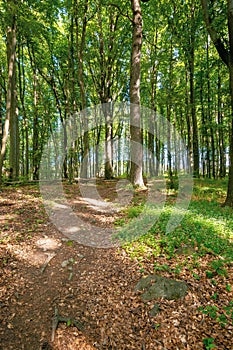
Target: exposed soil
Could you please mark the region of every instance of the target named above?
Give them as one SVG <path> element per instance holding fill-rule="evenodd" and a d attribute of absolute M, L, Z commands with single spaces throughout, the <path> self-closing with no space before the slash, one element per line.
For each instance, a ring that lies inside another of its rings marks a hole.
<path fill-rule="evenodd" d="M 56 350 L 127 349 L 193 349 L 204 349 L 203 338 L 213 338 L 217 349 L 232 349 L 233 325 L 229 315 L 225 314 L 229 322 L 223 327 L 217 319 L 198 311 L 200 307 L 206 307 L 214 302 L 223 307 L 229 305 L 229 300 L 233 300 L 233 292 L 229 290 L 229 285 L 233 286 L 232 265 L 228 265 L 228 276 L 215 275 L 214 282 L 207 278 L 205 273 L 207 264 L 213 258 L 210 254 L 199 259 L 199 266 L 195 269 L 198 279 L 193 276 L 193 270 L 189 269 L 189 261 L 193 258 L 182 255 L 173 260 L 168 261 L 162 256 L 140 262 L 130 259 L 123 249 L 115 248 L 103 249 L 80 245 L 76 241 L 72 241 L 56 229 L 47 216 L 38 188 L 34 186 L 22 186 L 18 187 L 3 187 L 0 197 L 0 350 L 27 350 L 52 349 Z M 184 267 L 178 276 L 166 271 L 160 272 L 165 276 L 187 281 L 189 288 L 187 296 L 177 301 L 159 300 L 160 312 L 154 317 L 150 316 L 150 310 L 155 306 L 153 302 L 143 303 L 139 293 L 134 291 L 135 286 L 143 274 L 152 273 L 155 260 L 159 263 L 175 267 L 178 259 Z M 101 227 L 109 227 L 114 225 L 114 220 L 123 216 L 120 212 L 100 211 L 89 203 L 85 203 L 76 184 L 64 186 L 68 201 L 78 215 L 87 221 Z M 116 181 L 103 181 L 98 184 L 99 193 L 107 202 L 116 199 Z M 60 315 L 70 321 L 59 323 L 52 342 L 52 323 L 56 307 Z M 71 321 L 76 320 L 82 324 L 82 330 L 78 330 Z M 215 294 L 217 300 L 212 299 Z"/>

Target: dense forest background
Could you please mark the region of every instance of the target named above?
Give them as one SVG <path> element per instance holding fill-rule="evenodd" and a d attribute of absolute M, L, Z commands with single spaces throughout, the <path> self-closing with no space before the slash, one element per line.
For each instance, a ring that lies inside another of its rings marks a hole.
<path fill-rule="evenodd" d="M 131 32 L 135 26 L 135 1 L 72 0 L 30 1 L 7 0 L 0 2 L 0 44 L 2 54 L 0 60 L 0 141 L 1 145 L 0 168 L 0 178 L 6 180 L 30 179 L 39 180 L 40 160 L 48 140 L 56 145 L 55 130 L 61 128 L 64 150 L 63 177 L 71 180 L 81 175 L 85 177 L 100 176 L 110 177 L 127 175 L 129 171 L 130 148 L 127 140 L 132 136 L 130 127 L 119 118 L 111 115 L 111 111 L 96 114 L 99 120 L 95 127 L 89 128 L 89 116 L 79 112 L 97 105 L 115 102 L 132 102 L 130 87 L 132 80 L 132 54 L 134 46 Z M 227 177 L 231 157 L 232 127 L 232 103 L 230 81 L 232 68 L 231 1 L 214 1 L 208 2 L 195 0 L 160 2 L 152 1 L 136 1 L 142 17 L 142 43 L 140 55 L 140 104 L 155 112 L 141 124 L 143 144 L 147 147 L 143 159 L 143 173 L 148 176 L 157 176 L 166 172 L 173 174 L 181 170 L 192 171 L 195 177 L 222 178 Z M 68 146 L 69 116 L 76 116 L 77 139 Z M 173 160 L 179 149 L 176 132 L 182 136 L 187 152 L 181 154 L 178 162 Z M 229 176 L 228 205 L 233 203 L 233 178 Z M 155 123 L 156 115 L 162 115 L 168 124 L 161 127 L 162 119 Z M 166 128 L 167 140 L 162 142 L 159 133 Z"/>

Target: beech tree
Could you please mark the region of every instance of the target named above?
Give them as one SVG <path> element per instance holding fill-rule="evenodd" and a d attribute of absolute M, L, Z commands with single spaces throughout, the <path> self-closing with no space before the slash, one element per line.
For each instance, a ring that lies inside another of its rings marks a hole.
<path fill-rule="evenodd" d="M 144 187 L 144 183 L 142 173 L 143 154 L 142 143 L 141 119 L 140 106 L 140 69 L 141 57 L 142 35 L 142 18 L 141 11 L 140 0 L 131 0 L 131 3 L 133 15 L 133 26 L 132 45 L 131 60 L 130 83 L 130 127 L 131 145 L 130 149 L 131 155 L 130 180 L 134 186 Z"/>
<path fill-rule="evenodd" d="M 205 23 L 210 36 L 218 52 L 220 57 L 224 63 L 228 67 L 229 75 L 230 92 L 231 100 L 231 121 L 230 144 L 230 149 L 229 153 L 230 159 L 229 174 L 227 196 L 224 204 L 233 207 L 233 0 L 227 0 L 227 22 L 228 36 L 223 39 L 222 37 L 222 33 L 218 32 L 214 24 L 213 20 L 216 16 L 215 7 L 214 9 L 215 2 L 211 2 L 207 0 L 201 0 L 204 18 Z"/>

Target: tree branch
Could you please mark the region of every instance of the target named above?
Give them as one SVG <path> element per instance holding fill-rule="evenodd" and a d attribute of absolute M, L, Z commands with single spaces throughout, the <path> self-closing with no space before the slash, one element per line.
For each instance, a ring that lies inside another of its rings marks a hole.
<path fill-rule="evenodd" d="M 213 27 L 210 16 L 209 12 L 208 1 L 206 0 L 201 0 L 201 3 L 203 11 L 204 19 L 206 26 L 208 32 L 214 45 L 217 50 L 220 57 L 225 64 L 229 67 L 230 61 L 230 55 L 228 50 L 225 46 L 215 29 Z"/>

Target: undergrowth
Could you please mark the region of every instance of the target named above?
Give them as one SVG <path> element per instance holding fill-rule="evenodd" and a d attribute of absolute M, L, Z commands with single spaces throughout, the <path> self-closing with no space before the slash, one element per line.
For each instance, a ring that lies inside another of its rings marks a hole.
<path fill-rule="evenodd" d="M 233 259 L 233 217 L 232 208 L 222 206 L 226 192 L 226 181 L 214 180 L 200 179 L 195 181 L 192 198 L 188 208 L 185 212 L 174 208 L 174 201 L 167 200 L 163 207 L 152 208 L 142 201 L 138 206 L 134 203 L 125 210 L 124 218 L 121 218 L 119 223 L 121 227 L 116 236 L 122 240 L 124 249 L 134 257 L 138 257 L 150 254 L 157 255 L 165 254 L 169 258 L 173 257 L 180 247 L 188 247 L 192 248 L 194 253 L 202 256 L 206 254 L 213 254 L 214 256 L 223 258 L 228 261 Z M 175 215 L 180 222 L 176 228 L 170 232 L 166 231 L 170 216 Z M 143 219 L 139 221 L 140 215 Z M 182 218 L 178 219 L 181 214 Z"/>

